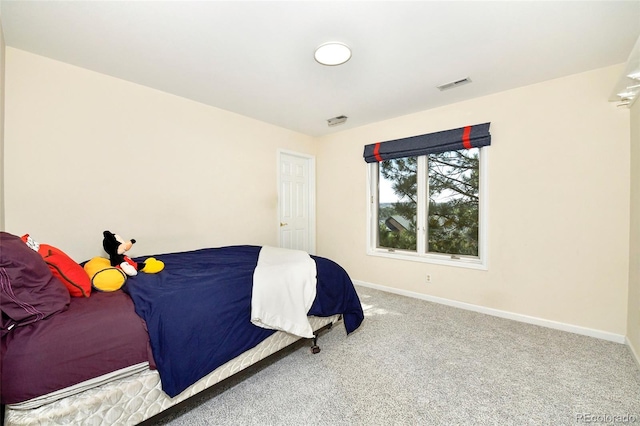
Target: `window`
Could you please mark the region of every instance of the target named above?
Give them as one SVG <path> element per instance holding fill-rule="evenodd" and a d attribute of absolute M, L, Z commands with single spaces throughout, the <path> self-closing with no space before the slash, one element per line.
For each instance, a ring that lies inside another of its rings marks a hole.
<path fill-rule="evenodd" d="M 417 162 L 418 156 L 398 159 L 388 160 L 377 163 L 378 190 L 377 215 L 377 247 L 417 251 L 417 225 L 418 203 L 417 179 L 418 171 Z"/>
<path fill-rule="evenodd" d="M 483 202 L 484 172 L 487 152 L 481 152 L 481 148 L 471 148 L 424 155 L 385 160 L 369 163 L 370 197 L 370 223 L 369 254 L 480 268 L 484 268 L 486 256 L 484 232 L 485 227 Z"/>

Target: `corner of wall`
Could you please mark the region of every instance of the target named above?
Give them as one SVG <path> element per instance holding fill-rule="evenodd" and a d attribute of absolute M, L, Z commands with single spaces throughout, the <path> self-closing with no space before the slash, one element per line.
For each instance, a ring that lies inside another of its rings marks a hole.
<path fill-rule="evenodd" d="M 640 102 L 636 101 L 630 111 L 630 210 L 629 262 L 628 304 L 627 315 L 627 336 L 626 341 L 639 367 L 640 367 Z"/>

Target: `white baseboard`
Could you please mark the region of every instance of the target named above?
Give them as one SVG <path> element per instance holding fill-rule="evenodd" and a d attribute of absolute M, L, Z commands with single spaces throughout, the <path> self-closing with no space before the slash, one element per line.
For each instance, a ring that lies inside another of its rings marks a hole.
<path fill-rule="evenodd" d="M 637 355 L 629 343 L 624 335 L 617 334 L 589 328 L 559 322 L 515 313 L 457 301 L 423 294 L 366 282 L 358 280 L 353 280 L 354 284 L 375 289 L 400 295 L 424 300 L 445 305 L 503 318 L 573 333 L 601 339 L 617 343 L 626 344 L 631 350 L 637 361 L 639 360 Z"/>
<path fill-rule="evenodd" d="M 629 340 L 627 336 L 626 341 L 626 343 L 629 348 L 632 355 L 635 360 L 638 367 L 639 369 L 640 367 L 640 357 Z"/>

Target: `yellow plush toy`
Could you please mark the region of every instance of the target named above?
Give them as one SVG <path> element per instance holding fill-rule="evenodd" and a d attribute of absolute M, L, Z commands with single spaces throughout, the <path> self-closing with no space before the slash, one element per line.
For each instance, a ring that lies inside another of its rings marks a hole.
<path fill-rule="evenodd" d="M 91 278 L 91 284 L 96 290 L 109 292 L 119 290 L 127 279 L 127 275 L 122 270 L 122 269 L 111 266 L 109 259 L 101 257 L 95 257 L 84 264 L 84 269 Z"/>
<path fill-rule="evenodd" d="M 145 265 L 143 269 L 141 269 L 143 273 L 152 274 L 157 273 L 163 270 L 164 268 L 164 263 L 161 261 L 153 257 L 149 257 L 144 261 L 144 265 Z"/>
<path fill-rule="evenodd" d="M 109 259 L 101 257 L 96 257 L 87 262 L 83 267 L 91 279 L 91 283 L 94 288 L 100 291 L 115 291 L 121 288 L 126 281 L 128 276 L 135 276 L 140 271 L 150 274 L 154 274 L 159 272 L 164 269 L 164 263 L 152 257 L 148 258 L 142 263 L 135 262 L 125 254 L 136 241 L 134 239 L 126 241 L 118 235 L 108 231 L 104 231 L 103 247 L 109 256 Z"/>
<path fill-rule="evenodd" d="M 111 266 L 110 260 L 102 257 L 95 257 L 85 263 L 84 268 L 85 272 L 91 277 L 91 286 L 97 290 L 107 292 L 115 291 L 121 288 L 127 280 L 127 274 L 120 268 Z M 151 257 L 144 261 L 145 267 L 141 270 L 146 273 L 157 273 L 164 269 L 164 262 Z"/>

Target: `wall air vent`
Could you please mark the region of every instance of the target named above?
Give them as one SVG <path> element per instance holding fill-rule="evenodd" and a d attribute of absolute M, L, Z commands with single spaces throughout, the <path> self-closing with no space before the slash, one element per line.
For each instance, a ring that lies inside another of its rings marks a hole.
<path fill-rule="evenodd" d="M 466 77 L 466 78 L 447 83 L 437 86 L 437 88 L 441 91 L 447 90 L 450 89 L 467 84 L 472 82 L 472 80 L 468 77 Z"/>
<path fill-rule="evenodd" d="M 345 123 L 348 117 L 343 115 L 339 115 L 341 116 L 334 117 L 327 120 L 329 128 L 330 127 L 336 126 Z"/>

